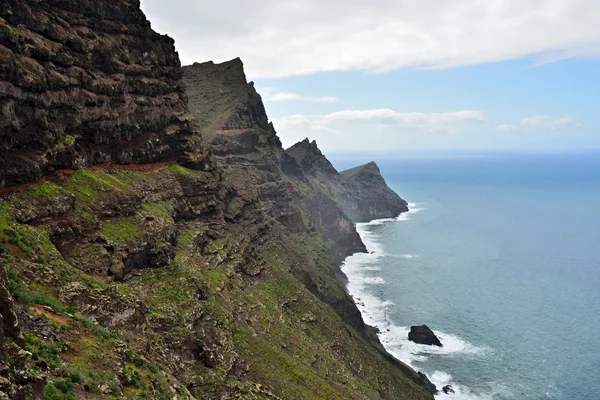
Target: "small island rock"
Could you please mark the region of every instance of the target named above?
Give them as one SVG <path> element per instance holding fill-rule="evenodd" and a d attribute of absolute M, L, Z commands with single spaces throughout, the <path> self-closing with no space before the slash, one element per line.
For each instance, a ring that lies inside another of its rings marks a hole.
<path fill-rule="evenodd" d="M 420 344 L 429 345 L 433 345 L 443 347 L 443 346 L 439 339 L 430 328 L 426 325 L 422 325 L 418 326 L 412 326 L 408 335 L 409 340 Z"/>
<path fill-rule="evenodd" d="M 442 391 L 446 394 L 454 394 L 455 392 L 452 387 L 451 385 L 447 385 L 443 387 Z"/>

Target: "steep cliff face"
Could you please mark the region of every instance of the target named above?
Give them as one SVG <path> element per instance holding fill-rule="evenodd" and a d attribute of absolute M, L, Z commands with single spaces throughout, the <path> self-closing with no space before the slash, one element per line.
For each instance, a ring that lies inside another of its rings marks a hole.
<path fill-rule="evenodd" d="M 407 202 L 399 197 L 394 191 L 389 188 L 380 172 L 379 167 L 373 162 L 351 169 L 339 173 L 344 181 L 343 188 L 339 190 L 337 196 L 341 206 L 346 214 L 355 222 L 367 222 L 376 219 L 397 217 L 400 213 L 408 211 Z"/>
<path fill-rule="evenodd" d="M 311 185 L 304 175 L 303 169 L 284 151 L 273 127 L 268 121 L 262 100 L 255 90 L 252 83 L 247 83 L 241 61 L 237 59 L 221 64 L 203 63 L 184 68 L 184 76 L 192 112 L 201 122 L 202 131 L 207 145 L 215 156 L 215 160 L 222 168 L 222 184 L 226 193 L 225 216 L 227 220 L 246 226 L 243 230 L 261 241 L 279 241 L 272 235 L 276 230 L 261 223 L 273 220 L 293 234 L 315 234 L 328 244 L 328 251 L 333 267 L 337 267 L 346 256 L 365 249 L 353 225 L 323 188 Z M 332 305 L 345 321 L 367 336 L 370 331 L 364 324 L 358 310 L 351 299 L 337 282 L 335 275 L 337 268 L 318 268 L 307 263 L 295 263 L 290 270 L 308 289 L 322 300 Z M 237 129 L 230 129 L 232 120 L 238 121 Z"/>
<path fill-rule="evenodd" d="M 319 149 L 315 141 L 311 142 L 306 138 L 285 151 L 295 159 L 310 180 L 330 190 L 331 196 L 348 218 L 355 223 L 364 222 L 385 218 L 394 218 L 404 212 L 408 211 L 407 202 L 399 197 L 395 192 L 388 187 L 377 165 L 373 162 L 339 173 L 326 158 Z"/>
<path fill-rule="evenodd" d="M 0 186 L 7 186 L 39 179 L 59 169 L 70 169 L 112 162 L 121 164 L 146 163 L 190 157 L 183 152 L 194 153 L 187 140 L 192 133 L 186 113 L 185 94 L 182 88 L 180 63 L 171 38 L 155 33 L 139 8 L 139 0 L 50 0 L 11 0 L 0 3 L 0 154 Z"/>
<path fill-rule="evenodd" d="M 3 148 L 0 172 L 6 186 L 0 194 L 0 398 L 29 398 L 274 399 L 431 399 L 424 378 L 387 354 L 361 318 L 350 297 L 336 279 L 334 265 L 346 255 L 364 248 L 350 220 L 340 209 L 330 189 L 311 180 L 304 167 L 282 149 L 273 126 L 269 123 L 259 95 L 245 79 L 240 60 L 223 65 L 202 64 L 185 71 L 197 120 L 188 117 L 176 54 L 171 39 L 152 33 L 136 1 L 18 0 L 0 3 L 2 31 L 0 53 L 4 107 L 0 138 Z M 64 86 L 48 84 L 75 71 L 82 72 Z M 90 92 L 103 100 L 81 100 Z"/>

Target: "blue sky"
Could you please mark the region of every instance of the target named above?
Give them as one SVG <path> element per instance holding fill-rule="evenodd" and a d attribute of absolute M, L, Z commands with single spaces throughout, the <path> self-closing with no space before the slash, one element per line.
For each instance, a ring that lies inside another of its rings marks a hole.
<path fill-rule="evenodd" d="M 199 4 L 191 0 L 176 0 L 168 5 L 158 0 L 142 0 L 142 6 L 157 31 L 174 36 L 183 64 L 212 59 L 217 63 L 239 56 L 244 61 L 248 78 L 254 80 L 285 147 L 307 137 L 315 139 L 323 150 L 470 149 L 581 149 L 600 148 L 600 76 L 600 13 L 591 12 L 598 7 L 594 0 L 471 0 L 406 2 L 393 0 L 289 0 L 285 2 L 266 0 L 251 2 L 228 0 L 215 4 Z"/>
<path fill-rule="evenodd" d="M 566 60 L 534 67 L 531 60 L 518 60 L 473 66 L 436 70 L 403 69 L 379 74 L 359 72 L 332 72 L 285 78 L 255 80 L 258 91 L 274 88 L 283 93 L 296 93 L 308 98 L 337 97 L 337 102 L 318 102 L 306 100 L 269 101 L 269 96 L 265 96 L 268 111 L 286 145 L 309 136 L 316 139 L 324 149 L 394 148 L 407 149 L 571 149 L 600 148 L 600 62 L 596 60 Z M 442 113 L 460 110 L 477 110 L 483 113 L 483 121 L 450 123 L 457 131 L 432 131 L 427 128 L 413 127 L 392 129 L 354 123 L 357 127 L 339 127 L 340 135 L 292 123 L 290 115 L 312 115 L 327 114 L 342 110 L 363 110 L 390 109 L 402 112 Z M 551 118 L 529 119 L 542 116 Z"/>

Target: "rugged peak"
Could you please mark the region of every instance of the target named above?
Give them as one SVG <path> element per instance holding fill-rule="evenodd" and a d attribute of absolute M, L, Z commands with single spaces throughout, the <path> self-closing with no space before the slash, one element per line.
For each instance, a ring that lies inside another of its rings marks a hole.
<path fill-rule="evenodd" d="M 372 162 L 350 169 L 340 172 L 343 177 L 347 179 L 352 179 L 358 175 L 364 174 L 377 175 L 382 175 L 378 166 L 375 162 L 371 161 Z"/>
<path fill-rule="evenodd" d="M 221 63 L 215 63 L 211 61 L 199 63 L 195 63 L 190 66 L 183 67 L 186 69 L 191 70 L 197 70 L 198 73 L 209 73 L 212 75 L 221 75 L 223 80 L 232 85 L 236 84 L 253 86 L 253 83 L 248 83 L 244 70 L 244 64 L 240 58 L 237 58 Z"/>
<path fill-rule="evenodd" d="M 344 211 L 353 222 L 367 222 L 376 219 L 397 217 L 400 213 L 408 211 L 407 202 L 402 199 L 391 189 L 387 185 L 381 173 L 379 168 L 375 162 L 369 162 L 369 163 L 350 169 L 340 172 L 343 181 L 343 187 L 342 194 L 338 195 L 342 207 Z"/>
<path fill-rule="evenodd" d="M 322 153 L 314 139 L 311 143 L 308 138 L 307 138 L 302 141 L 297 143 L 285 151 L 286 153 L 295 158 L 297 162 L 303 169 L 306 173 L 313 174 L 322 173 L 328 175 L 337 175 L 338 172 Z"/>
<path fill-rule="evenodd" d="M 196 118 L 205 134 L 225 133 L 230 134 L 239 134 L 249 129 L 260 129 L 266 132 L 274 131 L 270 126 L 264 105 L 260 96 L 256 91 L 253 84 L 247 82 L 242 61 L 238 58 L 218 64 L 212 62 L 198 63 L 184 67 L 184 80 L 187 90 L 190 111 Z"/>

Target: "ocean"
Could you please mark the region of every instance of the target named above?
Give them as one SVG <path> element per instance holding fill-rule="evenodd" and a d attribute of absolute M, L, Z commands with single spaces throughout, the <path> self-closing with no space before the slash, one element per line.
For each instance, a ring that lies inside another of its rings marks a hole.
<path fill-rule="evenodd" d="M 328 154 L 338 171 L 373 160 L 377 162 L 389 186 L 409 202 L 411 211 L 397 218 L 357 225 L 357 229 L 371 253 L 350 256 L 342 268 L 348 277 L 348 289 L 358 305 L 366 322 L 379 328 L 381 341 L 391 354 L 418 370 L 425 372 L 437 386 L 452 385 L 455 395 L 439 394 L 437 399 L 516 399 L 579 400 L 600 399 L 600 152 L 418 152 L 363 154 Z M 444 348 L 417 345 L 407 340 L 410 325 L 428 324 L 441 339 Z"/>

